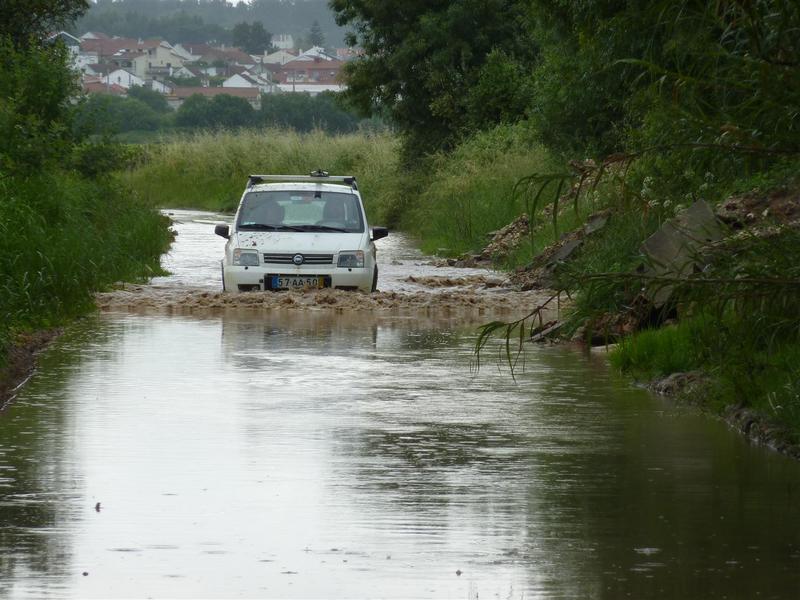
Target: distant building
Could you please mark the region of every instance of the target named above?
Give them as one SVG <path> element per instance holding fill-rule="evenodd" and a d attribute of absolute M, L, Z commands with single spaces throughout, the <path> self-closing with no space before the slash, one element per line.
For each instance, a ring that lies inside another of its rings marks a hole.
<path fill-rule="evenodd" d="M 254 74 L 248 71 L 232 75 L 222 83 L 222 87 L 227 88 L 257 88 L 263 93 L 273 93 L 276 89 L 275 84 L 265 76 Z"/>
<path fill-rule="evenodd" d="M 297 58 L 297 54 L 286 50 L 280 50 L 270 53 L 265 53 L 260 62 L 263 64 L 271 64 L 282 65 Z"/>
<path fill-rule="evenodd" d="M 145 80 L 123 69 L 117 69 L 105 75 L 104 80 L 106 83 L 115 84 L 127 89 L 133 86 L 145 86 Z"/>
<path fill-rule="evenodd" d="M 97 32 L 90 32 L 92 31 L 82 34 L 79 39 L 82 41 L 85 40 L 108 39 L 110 37 L 103 33 Z"/>
<path fill-rule="evenodd" d="M 118 68 L 125 69 L 138 77 L 147 80 L 170 76 L 173 70 L 182 66 L 184 61 L 180 55 L 174 52 L 172 47 L 168 42 L 157 39 L 145 40 L 137 40 L 130 38 L 91 38 L 80 41 L 81 52 L 88 55 L 97 55 L 99 63 L 109 63 Z"/>
<path fill-rule="evenodd" d="M 279 50 L 290 50 L 294 48 L 294 40 L 292 34 L 278 34 L 272 36 L 272 45 Z"/>
<path fill-rule="evenodd" d="M 99 76 L 104 77 L 117 68 L 113 65 L 107 64 L 89 64 L 83 69 L 84 75 L 91 77 L 94 76 Z"/>
<path fill-rule="evenodd" d="M 127 96 L 127 89 L 116 84 L 110 84 L 100 81 L 86 81 L 82 83 L 82 87 L 85 92 L 91 94 L 108 94 L 118 96 Z"/>
<path fill-rule="evenodd" d="M 351 48 L 336 48 L 336 58 L 341 61 L 347 62 L 356 58 L 363 55 L 363 50 L 355 48 Z"/>
<path fill-rule="evenodd" d="M 151 89 L 164 95 L 168 95 L 172 93 L 173 86 L 167 84 L 156 80 L 149 81 L 149 86 Z"/>
<path fill-rule="evenodd" d="M 323 91 L 342 91 L 344 87 L 340 80 L 340 71 L 344 63 L 328 54 L 321 48 L 315 47 L 294 58 L 281 66 L 277 79 L 280 90 L 287 92 L 306 92 L 314 95 Z"/>

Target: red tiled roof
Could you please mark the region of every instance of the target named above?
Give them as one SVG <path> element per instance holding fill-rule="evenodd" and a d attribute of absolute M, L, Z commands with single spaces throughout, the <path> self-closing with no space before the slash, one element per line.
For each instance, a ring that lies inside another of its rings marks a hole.
<path fill-rule="evenodd" d="M 127 89 L 116 84 L 108 84 L 101 82 L 85 82 L 82 86 L 85 92 L 90 93 L 101 93 L 121 96 L 127 94 Z"/>
<path fill-rule="evenodd" d="M 213 48 L 207 44 L 201 43 L 196 44 L 190 43 L 181 44 L 183 48 L 193 55 L 200 56 L 206 53 Z"/>

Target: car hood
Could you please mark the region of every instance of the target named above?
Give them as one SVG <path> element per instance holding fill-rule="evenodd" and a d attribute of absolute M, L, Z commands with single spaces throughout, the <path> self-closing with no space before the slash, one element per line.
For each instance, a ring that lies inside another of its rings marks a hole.
<path fill-rule="evenodd" d="M 233 241 L 238 248 L 256 248 L 262 252 L 285 253 L 304 252 L 335 253 L 340 251 L 360 249 L 364 235 L 363 233 L 309 232 L 277 232 L 244 231 L 236 233 Z"/>

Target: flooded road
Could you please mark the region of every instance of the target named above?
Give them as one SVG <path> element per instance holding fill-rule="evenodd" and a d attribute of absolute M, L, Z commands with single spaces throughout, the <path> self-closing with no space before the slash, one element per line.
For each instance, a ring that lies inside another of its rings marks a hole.
<path fill-rule="evenodd" d="M 564 348 L 531 348 L 516 383 L 490 356 L 478 373 L 470 371 L 474 329 L 482 308 L 468 314 L 432 305 L 423 310 L 276 309 L 233 307 L 169 312 L 129 299 L 77 324 L 44 356 L 38 373 L 0 418 L 0 596 L 14 598 L 110 597 L 451 598 L 797 598 L 800 588 L 800 465 L 773 453 L 749 446 L 719 423 L 653 397 L 613 374 L 602 361 Z M 186 217 L 166 266 L 175 274 L 153 282 L 169 298 L 181 287 L 200 297 L 220 284 L 213 226 Z M 407 276 L 479 277 L 481 273 L 440 273 L 398 236 L 381 248 L 383 293 L 419 293 Z"/>

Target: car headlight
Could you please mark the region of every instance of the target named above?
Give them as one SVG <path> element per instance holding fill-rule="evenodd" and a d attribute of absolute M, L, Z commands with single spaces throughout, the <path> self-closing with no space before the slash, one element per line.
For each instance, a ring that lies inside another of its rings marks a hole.
<path fill-rule="evenodd" d="M 233 265 L 238 266 L 258 266 L 259 263 L 258 252 L 254 250 L 244 250 L 237 247 L 233 252 Z"/>
<path fill-rule="evenodd" d="M 356 251 L 348 251 L 339 253 L 337 266 L 341 268 L 364 268 L 364 252 L 360 250 Z"/>

